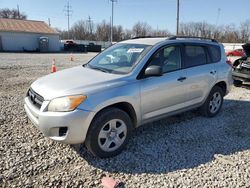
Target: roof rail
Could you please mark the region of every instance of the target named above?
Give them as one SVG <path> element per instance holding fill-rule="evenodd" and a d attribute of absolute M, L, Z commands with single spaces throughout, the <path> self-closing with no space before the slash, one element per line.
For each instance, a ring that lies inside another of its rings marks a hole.
<path fill-rule="evenodd" d="M 204 40 L 208 40 L 213 42 L 217 42 L 217 40 L 209 38 L 203 37 L 189 36 L 172 36 L 167 39 L 168 40 L 184 39 L 195 39 Z"/>
<path fill-rule="evenodd" d="M 131 38 L 132 39 L 146 38 L 167 38 L 167 36 L 139 36 Z"/>

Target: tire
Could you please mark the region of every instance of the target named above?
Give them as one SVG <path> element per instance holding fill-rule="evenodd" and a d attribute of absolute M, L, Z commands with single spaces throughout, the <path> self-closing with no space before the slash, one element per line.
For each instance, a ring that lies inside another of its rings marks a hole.
<path fill-rule="evenodd" d="M 207 98 L 204 104 L 202 105 L 201 110 L 202 114 L 207 117 L 212 117 L 216 116 L 219 112 L 222 106 L 223 102 L 223 92 L 221 88 L 217 86 L 214 86 L 210 92 L 210 93 Z"/>
<path fill-rule="evenodd" d="M 241 87 L 243 82 L 240 80 L 234 80 L 233 83 L 235 87 Z"/>
<path fill-rule="evenodd" d="M 123 149 L 127 143 L 133 127 L 131 119 L 127 113 L 117 108 L 109 108 L 100 112 L 93 120 L 89 128 L 85 142 L 85 144 L 89 151 L 94 155 L 101 158 L 105 158 L 112 157 L 121 153 Z"/>

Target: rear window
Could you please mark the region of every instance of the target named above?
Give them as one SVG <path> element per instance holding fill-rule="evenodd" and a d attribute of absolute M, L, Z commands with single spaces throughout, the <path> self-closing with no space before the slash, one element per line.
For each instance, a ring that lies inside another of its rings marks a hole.
<path fill-rule="evenodd" d="M 195 46 L 190 45 L 186 45 L 188 46 L 185 46 L 185 66 L 186 68 L 196 66 L 202 65 L 207 63 L 207 61 L 205 49 L 203 46 L 193 45 Z"/>
<path fill-rule="evenodd" d="M 221 59 L 220 47 L 218 46 L 213 45 L 209 45 L 208 48 L 210 52 L 211 56 L 212 62 L 213 63 L 220 61 Z"/>

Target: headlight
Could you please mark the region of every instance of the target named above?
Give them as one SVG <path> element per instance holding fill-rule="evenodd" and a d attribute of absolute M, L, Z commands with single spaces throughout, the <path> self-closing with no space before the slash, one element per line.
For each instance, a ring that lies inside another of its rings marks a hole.
<path fill-rule="evenodd" d="M 77 95 L 73 96 L 69 96 L 57 98 L 54 99 L 50 102 L 48 107 L 48 111 L 59 112 L 63 112 L 72 111 L 76 109 L 87 97 L 88 96 L 80 95 Z"/>

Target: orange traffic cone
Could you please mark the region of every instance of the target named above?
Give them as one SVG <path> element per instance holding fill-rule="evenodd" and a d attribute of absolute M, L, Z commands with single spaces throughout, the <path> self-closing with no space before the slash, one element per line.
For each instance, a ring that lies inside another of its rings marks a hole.
<path fill-rule="evenodd" d="M 71 52 L 70 61 L 74 61 L 74 58 L 72 53 Z"/>
<path fill-rule="evenodd" d="M 57 71 L 56 69 L 55 60 L 54 58 L 52 61 L 51 73 L 53 73 Z"/>

